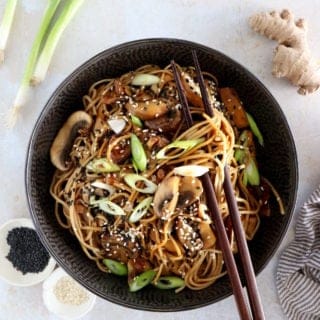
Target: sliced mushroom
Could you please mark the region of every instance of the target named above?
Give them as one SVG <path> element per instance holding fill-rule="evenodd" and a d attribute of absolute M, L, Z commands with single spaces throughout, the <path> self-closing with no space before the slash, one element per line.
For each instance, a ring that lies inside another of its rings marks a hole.
<path fill-rule="evenodd" d="M 148 128 L 160 131 L 161 132 L 169 132 L 176 131 L 178 127 L 182 120 L 182 118 L 181 111 L 174 108 L 165 114 L 157 118 L 150 120 L 145 121 L 145 124 Z"/>
<path fill-rule="evenodd" d="M 204 249 L 213 248 L 216 242 L 216 237 L 213 232 L 211 228 L 210 224 L 209 224 L 205 222 L 200 222 L 199 225 L 199 231 L 201 238 L 203 242 L 203 247 Z"/>
<path fill-rule="evenodd" d="M 193 255 L 194 254 L 202 248 L 203 248 L 203 243 L 198 234 L 188 222 L 186 219 L 179 217 L 176 221 L 176 226 L 178 239 L 185 249 L 189 250 L 189 254 Z"/>
<path fill-rule="evenodd" d="M 183 209 L 189 206 L 199 199 L 202 193 L 203 193 L 203 189 L 201 181 L 198 178 L 186 176 L 180 178 L 179 197 L 177 205 L 178 208 Z"/>
<path fill-rule="evenodd" d="M 166 103 L 160 100 L 154 99 L 151 100 L 138 102 L 127 102 L 126 107 L 130 113 L 142 120 L 149 120 L 157 118 L 163 115 L 168 112 L 168 107 Z"/>
<path fill-rule="evenodd" d="M 119 138 L 118 137 L 112 136 L 110 140 L 109 141 L 109 147 L 112 147 L 111 152 L 111 160 L 116 164 L 120 164 L 124 162 L 129 158 L 131 154 L 131 150 L 129 142 L 128 143 L 129 140 L 122 139 L 118 144 L 114 145 L 114 141 Z"/>
<path fill-rule="evenodd" d="M 203 102 L 201 97 L 201 91 L 199 85 L 193 78 L 190 74 L 186 72 L 182 72 L 181 75 L 182 83 L 185 90 L 186 96 L 189 103 L 196 107 L 203 108 Z M 211 105 L 213 105 L 213 104 L 216 100 L 214 96 L 215 95 L 215 91 L 214 84 L 208 80 L 204 80 L 206 89 L 208 93 L 208 98 Z"/>
<path fill-rule="evenodd" d="M 194 106 L 202 108 L 203 106 L 203 101 L 202 101 L 200 88 L 199 86 L 188 73 L 182 71 L 181 76 L 182 84 L 185 90 L 186 96 L 188 101 Z"/>
<path fill-rule="evenodd" d="M 90 115 L 83 111 L 76 111 L 70 116 L 59 131 L 51 147 L 50 152 L 50 156 L 52 164 L 57 168 L 62 171 L 66 171 L 68 168 L 67 160 L 73 143 L 79 130 L 90 127 L 92 123 L 92 119 Z"/>
<path fill-rule="evenodd" d="M 163 136 L 159 135 L 150 135 L 147 142 L 146 143 L 146 147 L 147 145 L 148 149 L 158 151 L 164 147 L 169 144 L 169 140 Z"/>
<path fill-rule="evenodd" d="M 118 229 L 111 232 L 107 230 L 104 233 L 101 238 L 101 244 L 105 251 L 105 255 L 106 257 L 123 263 L 127 263 L 129 259 L 135 258 L 139 255 L 141 250 L 140 245 L 136 238 L 134 241 L 130 236 L 122 233 Z"/>
<path fill-rule="evenodd" d="M 178 201 L 179 195 L 179 190 L 180 178 L 177 176 L 173 176 L 163 180 L 158 187 L 154 196 L 154 209 L 156 214 L 160 217 L 166 218 L 171 215 L 174 211 L 176 207 Z"/>

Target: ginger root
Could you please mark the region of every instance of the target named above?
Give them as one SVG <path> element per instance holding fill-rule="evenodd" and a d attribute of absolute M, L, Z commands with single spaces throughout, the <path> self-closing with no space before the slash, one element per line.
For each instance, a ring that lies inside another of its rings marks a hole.
<path fill-rule="evenodd" d="M 285 77 L 295 85 L 299 87 L 298 93 L 304 95 L 316 91 L 320 85 L 320 78 L 319 65 L 312 56 L 308 45 L 306 36 L 307 30 L 305 21 L 302 19 L 295 21 L 292 13 L 288 10 L 284 10 L 280 13 L 276 12 L 266 13 L 259 13 L 249 18 L 249 23 L 253 30 L 271 39 L 278 41 L 279 45 L 276 47 L 273 62 L 273 67 L 272 74 L 278 78 Z"/>

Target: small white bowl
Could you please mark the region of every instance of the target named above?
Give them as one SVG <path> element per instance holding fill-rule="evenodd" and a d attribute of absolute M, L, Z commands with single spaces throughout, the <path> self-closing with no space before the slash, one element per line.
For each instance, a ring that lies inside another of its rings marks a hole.
<path fill-rule="evenodd" d="M 10 261 L 6 258 L 10 250 L 10 247 L 7 242 L 7 236 L 10 230 L 21 227 L 25 227 L 35 229 L 35 228 L 31 219 L 23 218 L 18 219 L 13 219 L 8 221 L 0 227 L 0 276 L 3 280 L 12 285 L 19 286 L 31 286 L 39 283 L 46 279 L 50 275 L 54 268 L 56 264 L 55 260 L 51 256 L 48 263 L 44 270 L 38 273 L 28 273 L 24 274 L 20 271 L 15 268 Z"/>
<path fill-rule="evenodd" d="M 86 314 L 92 309 L 94 305 L 96 300 L 96 296 L 83 287 L 77 283 L 87 294 L 88 298 L 86 301 L 79 305 L 63 303 L 58 299 L 54 292 L 55 286 L 59 280 L 63 277 L 68 277 L 71 281 L 76 281 L 68 275 L 62 268 L 57 268 L 43 283 L 43 300 L 48 310 L 61 318 L 67 320 L 73 320 L 78 319 L 82 317 Z"/>

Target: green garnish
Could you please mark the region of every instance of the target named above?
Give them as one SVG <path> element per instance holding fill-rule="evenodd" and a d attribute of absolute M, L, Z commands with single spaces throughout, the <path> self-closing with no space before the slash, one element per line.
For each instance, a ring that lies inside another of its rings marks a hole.
<path fill-rule="evenodd" d="M 136 74 L 132 80 L 131 83 L 132 85 L 141 86 L 150 86 L 156 84 L 157 84 L 160 82 L 160 78 L 158 76 L 151 74 Z"/>
<path fill-rule="evenodd" d="M 152 202 L 153 198 L 154 197 L 147 197 L 140 203 L 135 207 L 131 214 L 129 218 L 129 222 L 132 223 L 134 223 L 140 220 L 147 212 Z"/>
<path fill-rule="evenodd" d="M 248 183 L 248 178 L 246 170 L 244 170 L 243 173 L 243 183 L 246 187 Z"/>
<path fill-rule="evenodd" d="M 251 140 L 253 139 L 247 135 L 251 131 L 245 130 L 241 133 L 241 134 L 239 138 L 239 143 L 241 147 L 235 150 L 234 156 L 235 158 L 239 164 L 244 164 L 245 166 L 243 176 L 243 184 L 246 185 L 249 183 L 251 185 L 259 185 L 260 183 L 260 177 L 258 168 L 256 164 L 254 155 L 250 153 L 249 146 L 249 139 Z M 251 137 L 251 132 L 250 135 Z"/>
<path fill-rule="evenodd" d="M 3 63 L 4 59 L 4 52 L 6 48 L 7 42 L 11 29 L 11 28 L 16 10 L 17 0 L 8 0 L 6 4 L 5 9 L 1 23 L 0 28 L 0 63 Z"/>
<path fill-rule="evenodd" d="M 129 284 L 129 288 L 130 292 L 135 292 L 143 288 L 152 282 L 156 274 L 157 273 L 153 270 L 148 270 L 135 277 Z"/>
<path fill-rule="evenodd" d="M 153 183 L 153 182 L 142 176 L 138 174 L 128 174 L 124 176 L 124 178 L 125 182 L 131 187 L 137 191 L 144 193 L 152 194 L 156 191 L 157 187 L 157 185 Z M 144 187 L 137 187 L 136 184 L 140 182 L 144 183 Z"/>
<path fill-rule="evenodd" d="M 171 159 L 179 157 L 188 151 L 204 141 L 204 137 L 199 139 L 187 140 L 178 140 L 173 142 L 169 144 L 163 148 L 156 154 L 156 158 L 159 159 Z M 167 156 L 166 153 L 171 149 L 181 149 L 180 152 L 175 153 L 171 156 Z"/>
<path fill-rule="evenodd" d="M 160 277 L 156 283 L 155 282 L 154 286 L 160 289 L 165 289 L 163 290 L 179 288 L 184 286 L 185 284 L 184 280 L 182 278 L 174 276 L 162 276 L 164 277 Z"/>
<path fill-rule="evenodd" d="M 254 159 L 251 157 L 250 157 L 246 164 L 245 171 L 247 182 L 251 185 L 255 186 L 260 185 L 260 177 L 258 169 Z"/>
<path fill-rule="evenodd" d="M 252 132 L 256 137 L 260 145 L 263 146 L 264 144 L 264 140 L 262 134 L 257 125 L 253 117 L 248 113 L 246 113 L 250 128 Z"/>
<path fill-rule="evenodd" d="M 246 152 L 243 148 L 237 148 L 234 153 L 234 156 L 238 163 L 242 164 L 243 163 L 245 158 Z"/>
<path fill-rule="evenodd" d="M 45 10 L 39 29 L 37 33 L 31 49 L 25 69 L 23 74 L 17 94 L 13 104 L 12 110 L 10 112 L 8 122 L 9 126 L 13 126 L 15 124 L 16 120 L 21 108 L 25 103 L 28 97 L 30 86 L 31 77 L 35 67 L 37 59 L 39 55 L 41 45 L 44 37 L 47 31 L 53 16 L 61 0 L 50 0 Z"/>
<path fill-rule="evenodd" d="M 128 275 L 128 270 L 127 266 L 123 263 L 119 262 L 115 260 L 109 259 L 103 259 L 103 262 L 110 272 L 116 275 L 120 276 L 124 276 Z"/>
<path fill-rule="evenodd" d="M 137 174 L 139 170 L 138 167 L 135 162 L 133 158 L 132 161 L 133 169 L 134 169 Z"/>
<path fill-rule="evenodd" d="M 94 159 L 91 161 L 86 165 L 86 169 L 90 172 L 99 173 L 105 173 L 116 172 L 120 171 L 120 167 L 117 165 L 113 163 L 106 158 L 101 158 L 97 159 Z"/>
<path fill-rule="evenodd" d="M 140 171 L 144 171 L 146 169 L 147 165 L 147 157 L 145 151 L 141 142 L 138 137 L 134 134 L 131 134 L 131 151 L 134 163 Z"/>
<path fill-rule="evenodd" d="M 133 124 L 134 125 L 140 128 L 144 127 L 143 126 L 143 123 L 142 122 L 137 116 L 131 115 L 131 120 Z"/>
<path fill-rule="evenodd" d="M 245 160 L 246 154 L 250 152 L 249 151 L 247 148 L 249 142 L 248 131 L 249 130 L 245 130 L 241 133 L 238 143 L 242 146 L 235 150 L 234 156 L 238 163 L 243 164 Z"/>
<path fill-rule="evenodd" d="M 45 77 L 51 60 L 54 53 L 55 49 L 62 34 L 69 23 L 81 5 L 83 4 L 84 0 L 68 0 L 63 8 L 61 13 L 54 24 L 47 38 L 42 51 L 40 55 L 33 74 L 32 79 L 32 83 L 35 85 L 42 81 Z"/>
<path fill-rule="evenodd" d="M 97 206 L 98 208 L 106 213 L 113 215 L 126 215 L 126 214 L 122 208 L 118 205 L 114 203 L 106 198 L 103 198 L 96 200 L 92 197 L 89 202 L 91 206 Z"/>

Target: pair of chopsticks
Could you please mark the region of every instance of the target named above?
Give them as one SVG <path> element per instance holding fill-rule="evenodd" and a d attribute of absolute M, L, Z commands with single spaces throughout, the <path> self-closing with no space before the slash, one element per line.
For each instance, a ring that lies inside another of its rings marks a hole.
<path fill-rule="evenodd" d="M 217 200 L 213 185 L 209 173 L 202 176 L 202 181 L 207 197 L 207 203 L 210 214 L 215 224 L 219 242 L 224 258 L 231 285 L 241 319 L 246 320 L 252 319 L 257 320 L 261 320 L 265 319 L 261 301 L 257 286 L 251 259 L 240 217 L 230 177 L 229 169 L 225 165 L 224 170 L 225 179 L 223 185 L 229 210 L 241 261 L 245 277 L 246 284 L 251 310 L 248 305 L 233 254 L 231 250 L 223 220 L 220 214 Z M 171 61 L 173 72 L 182 109 L 186 123 L 189 129 L 193 124 L 193 120 L 189 108 L 187 99 L 183 87 L 180 76 L 174 61 Z M 213 110 L 210 104 L 202 73 L 200 67 L 196 52 L 192 51 L 193 60 L 204 106 L 206 113 L 211 117 L 215 116 Z"/>

